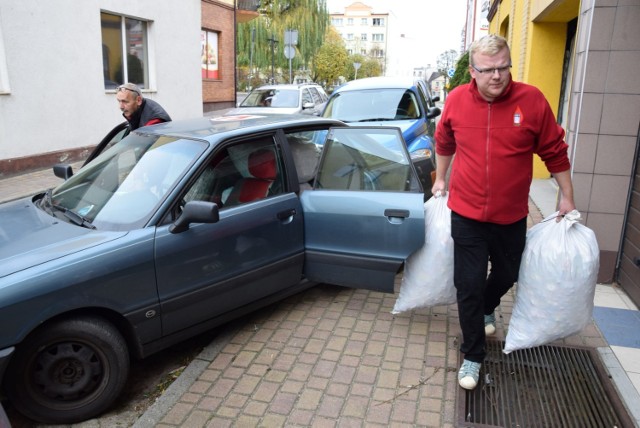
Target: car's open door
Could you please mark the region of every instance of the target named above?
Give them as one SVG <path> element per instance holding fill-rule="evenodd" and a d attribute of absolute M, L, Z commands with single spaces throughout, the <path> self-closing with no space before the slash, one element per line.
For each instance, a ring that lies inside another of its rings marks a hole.
<path fill-rule="evenodd" d="M 407 151 L 399 129 L 380 127 L 345 127 L 331 129 L 324 145 L 322 157 L 313 188 L 301 194 L 305 226 L 305 276 L 310 280 L 360 288 L 392 292 L 396 274 L 408 256 L 423 245 L 425 236 L 423 194 L 418 178 Z"/>
<path fill-rule="evenodd" d="M 94 149 L 85 162 L 83 166 L 87 164 L 107 149 L 117 143 L 124 138 L 128 134 L 130 129 L 129 124 L 126 120 L 113 128 L 101 141 Z"/>

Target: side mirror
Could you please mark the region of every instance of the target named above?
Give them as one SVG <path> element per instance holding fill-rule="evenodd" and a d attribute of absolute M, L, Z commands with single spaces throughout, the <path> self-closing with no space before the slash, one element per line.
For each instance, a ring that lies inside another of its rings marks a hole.
<path fill-rule="evenodd" d="M 184 207 L 181 214 L 169 228 L 169 232 L 174 234 L 181 233 L 189 229 L 190 223 L 215 223 L 219 221 L 219 210 L 218 205 L 212 202 L 198 201 L 189 201 Z"/>
<path fill-rule="evenodd" d="M 433 101 L 431 102 L 435 102 L 433 103 L 440 101 L 440 97 L 438 96 L 433 96 L 431 100 Z"/>
<path fill-rule="evenodd" d="M 71 177 L 73 176 L 73 170 L 70 164 L 55 164 L 53 167 L 53 171 L 55 176 L 67 180 Z"/>
<path fill-rule="evenodd" d="M 311 109 L 315 106 L 313 102 L 306 102 L 308 103 L 303 103 L 302 108 L 305 109 Z"/>
<path fill-rule="evenodd" d="M 435 118 L 441 114 L 441 112 L 440 108 L 436 107 L 432 107 L 428 109 L 426 117 L 429 119 Z"/>

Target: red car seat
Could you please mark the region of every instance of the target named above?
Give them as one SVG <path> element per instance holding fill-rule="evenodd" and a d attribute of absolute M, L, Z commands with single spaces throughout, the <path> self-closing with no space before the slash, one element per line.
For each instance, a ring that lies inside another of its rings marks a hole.
<path fill-rule="evenodd" d="M 275 155 L 272 149 L 258 149 L 250 154 L 248 158 L 248 170 L 252 177 L 245 177 L 236 182 L 229 196 L 225 205 L 243 203 L 263 198 L 267 196 L 270 188 L 277 176 L 277 169 Z"/>

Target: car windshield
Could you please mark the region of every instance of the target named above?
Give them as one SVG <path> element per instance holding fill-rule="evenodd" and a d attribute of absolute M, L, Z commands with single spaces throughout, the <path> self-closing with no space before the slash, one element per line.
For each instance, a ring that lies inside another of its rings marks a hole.
<path fill-rule="evenodd" d="M 268 107 L 291 108 L 295 108 L 299 106 L 299 91 L 296 89 L 256 89 L 250 93 L 240 105 L 242 107 Z"/>
<path fill-rule="evenodd" d="M 415 94 L 412 91 L 400 88 L 392 88 L 390 89 L 379 89 L 344 91 L 337 94 L 331 98 L 323 114 L 324 117 L 337 119 L 347 122 L 362 122 L 404 120 L 417 119 L 420 115 L 420 111 Z"/>
<path fill-rule="evenodd" d="M 40 204 L 41 208 L 48 210 L 51 214 L 82 226 L 104 230 L 128 230 L 144 226 L 166 195 L 182 177 L 187 169 L 203 153 L 207 146 L 206 142 L 162 136 L 132 134 L 82 168 L 73 176 L 45 196 Z"/>

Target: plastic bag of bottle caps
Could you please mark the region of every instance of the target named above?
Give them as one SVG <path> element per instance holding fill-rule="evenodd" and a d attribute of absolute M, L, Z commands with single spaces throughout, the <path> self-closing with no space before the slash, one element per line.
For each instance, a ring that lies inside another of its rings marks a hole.
<path fill-rule="evenodd" d="M 557 212 L 533 227 L 527 233 L 527 239 L 520 269 L 514 305 L 503 352 L 508 353 L 515 350 L 540 346 L 576 334 L 588 325 L 592 317 L 595 288 L 599 266 L 599 251 L 594 231 L 579 223 L 580 214 L 576 209 L 564 216 L 562 220 L 556 222 Z"/>
<path fill-rule="evenodd" d="M 425 244 L 407 259 L 398 298 L 391 313 L 396 314 L 414 309 L 434 306 L 451 304 L 456 302 L 456 292 L 453 282 L 453 241 L 451 237 L 451 210 L 447 207 L 448 195 L 434 196 L 425 203 Z"/>

